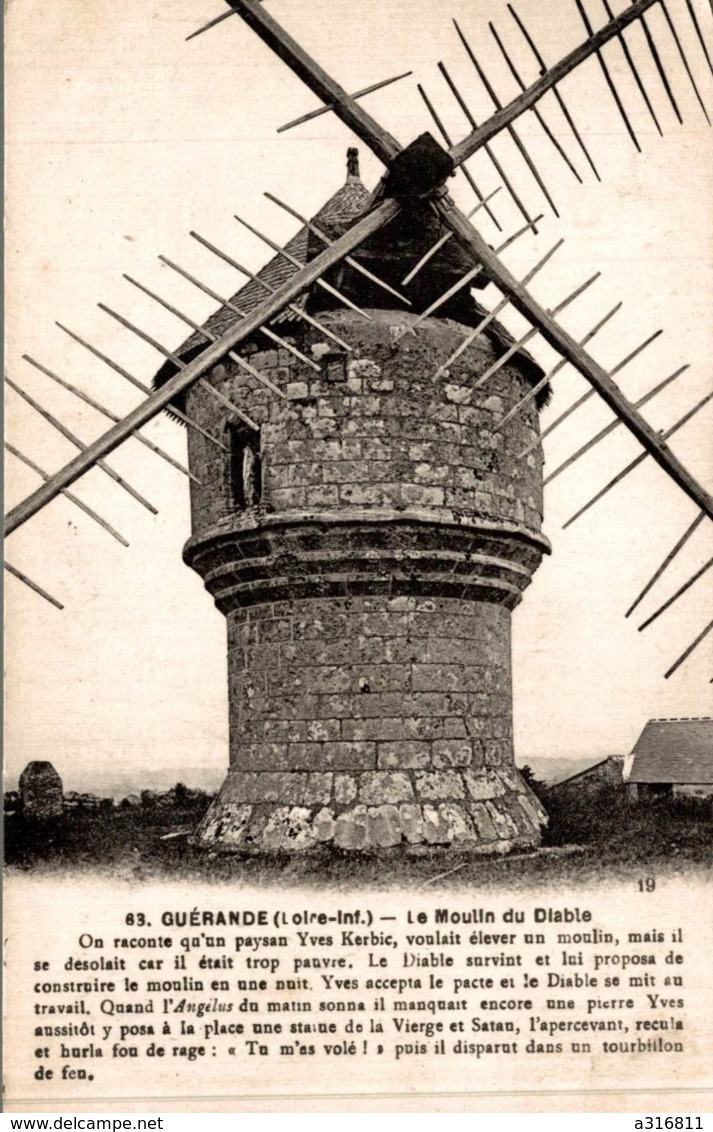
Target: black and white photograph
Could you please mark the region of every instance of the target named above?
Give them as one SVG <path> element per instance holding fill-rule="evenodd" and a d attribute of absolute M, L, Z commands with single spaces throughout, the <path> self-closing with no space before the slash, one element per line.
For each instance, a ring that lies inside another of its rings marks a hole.
<path fill-rule="evenodd" d="M 713 1003 L 706 963 L 713 936 L 707 905 L 713 857 L 713 384 L 711 380 L 713 17 L 706 0 L 456 0 L 444 8 L 419 0 L 228 0 L 222 5 L 13 0 L 6 13 L 5 686 L 6 1112 L 319 1110 L 528 1111 L 701 1111 L 710 1103 Z"/>

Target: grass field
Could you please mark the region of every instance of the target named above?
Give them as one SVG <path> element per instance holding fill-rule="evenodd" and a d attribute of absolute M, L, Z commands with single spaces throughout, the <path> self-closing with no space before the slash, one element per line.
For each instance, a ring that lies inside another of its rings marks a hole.
<path fill-rule="evenodd" d="M 254 857 L 214 852 L 191 845 L 189 836 L 206 808 L 207 800 L 172 807 L 142 806 L 131 809 L 75 810 L 39 828 L 13 813 L 5 822 L 5 861 L 10 870 L 44 873 L 100 873 L 134 881 L 178 879 L 287 887 L 386 889 L 392 886 L 415 889 L 425 886 L 494 888 L 551 887 L 558 884 L 599 883 L 609 878 L 637 876 L 671 876 L 709 871 L 713 862 L 713 807 L 710 800 L 659 798 L 636 805 L 628 804 L 620 787 L 604 787 L 596 794 L 563 804 L 545 796 L 551 820 L 541 849 L 498 857 L 470 857 L 460 852 L 433 849 L 407 855 L 397 851 L 383 851 L 373 856 L 326 849 L 300 856 Z"/>

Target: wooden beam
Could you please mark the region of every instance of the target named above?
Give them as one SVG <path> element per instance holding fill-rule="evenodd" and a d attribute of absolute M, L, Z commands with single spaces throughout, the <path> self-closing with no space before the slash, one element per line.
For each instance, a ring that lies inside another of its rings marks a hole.
<path fill-rule="evenodd" d="M 648 26 L 645 16 L 642 16 L 642 27 L 647 44 L 665 91 L 680 124 L 683 124 L 683 119 L 678 106 L 652 34 Z"/>
<path fill-rule="evenodd" d="M 595 388 L 590 388 L 573 402 L 532 441 L 523 451 L 518 454 L 518 458 L 522 459 L 534 448 L 540 445 L 545 438 L 576 411 L 596 394 Z M 626 367 L 654 341 L 662 335 L 663 331 L 659 330 L 650 335 L 609 371 L 609 377 L 612 378 Z M 563 363 L 566 363 L 567 359 L 563 359 Z"/>
<path fill-rule="evenodd" d="M 548 484 L 619 427 L 624 423 L 619 417 L 615 417 L 612 421 L 547 475 L 543 481 L 543 487 Z M 636 409 L 641 408 L 688 369 L 690 365 L 686 364 L 660 382 L 633 404 Z"/>
<path fill-rule="evenodd" d="M 231 7 L 271 50 L 275 52 L 287 65 L 373 152 L 388 168 L 401 149 L 400 144 L 340 86 L 323 69 L 267 12 L 256 0 L 227 0 Z"/>
<path fill-rule="evenodd" d="M 668 679 L 685 661 L 693 652 L 697 647 L 713 629 L 713 619 L 701 632 L 691 644 L 665 674 L 663 678 Z"/>
<path fill-rule="evenodd" d="M 277 129 L 277 133 L 282 133 L 292 128 L 330 112 L 333 108 L 332 106 L 324 105 L 293 120 L 283 125 Z M 412 75 L 413 71 L 409 71 L 371 85 L 354 93 L 351 98 L 355 100 L 393 84 L 394 83 Z"/>
<path fill-rule="evenodd" d="M 223 13 L 204 24 L 186 37 L 186 42 L 187 42 L 197 37 L 222 22 L 226 19 L 236 14 L 233 10 Z"/>
<path fill-rule="evenodd" d="M 678 590 L 639 626 L 639 632 L 645 629 L 694 585 L 696 581 L 708 571 L 713 565 L 713 556 L 697 570 Z"/>
<path fill-rule="evenodd" d="M 262 275 L 253 272 L 225 252 L 193 230 L 189 234 L 204 247 L 261 287 L 270 294 L 274 294 L 277 289 L 268 284 Z M 348 353 L 353 350 L 349 344 L 309 315 L 304 310 L 294 303 L 289 303 L 286 308 L 341 346 Z M 272 336 L 267 326 L 262 326 L 260 332 L 268 337 Z M 235 310 L 239 310 L 232 301 L 225 300 L 225 304 Z M 245 315 L 244 311 L 240 312 Z"/>
<path fill-rule="evenodd" d="M 23 389 L 14 382 L 6 374 L 5 382 L 11 388 L 66 439 L 83 453 L 86 453 L 91 446 L 86 445 L 57 418 L 40 404 Z M 100 468 L 132 497 L 154 515 L 158 515 L 158 510 L 111 467 L 99 458 L 95 463 Z M 38 493 L 44 489 L 39 489 Z"/>
<path fill-rule="evenodd" d="M 538 328 L 532 327 L 521 338 L 513 342 L 508 348 L 478 379 L 472 389 L 480 388 L 484 384 L 515 355 L 522 350 L 527 343 L 539 333 Z M 600 278 L 601 273 L 597 272 L 570 294 L 556 306 L 546 312 L 552 316 L 558 315 L 596 281 Z M 496 428 L 500 427 L 502 422 L 498 422 Z"/>
<path fill-rule="evenodd" d="M 532 106 L 532 111 L 543 131 L 551 142 L 577 180 L 582 183 L 582 178 L 560 142 L 549 126 L 546 120 L 537 106 Z M 521 92 L 525 92 L 528 88 L 523 80 L 519 71 L 492 21 L 489 24 L 489 29 L 507 65 Z"/>
<path fill-rule="evenodd" d="M 161 296 L 124 272 L 123 278 L 186 324 L 203 337 L 206 341 L 214 342 L 220 337 L 171 304 Z M 263 385 L 282 399 L 286 399 L 285 393 L 269 379 L 238 354 L 233 351 L 229 351 L 228 355 L 238 366 L 246 371 Z"/>
<path fill-rule="evenodd" d="M 583 62 L 598 52 L 601 47 L 638 19 L 659 0 L 638 0 L 614 20 L 593 35 L 553 66 L 523 93 L 502 109 L 493 114 L 489 120 L 449 151 L 456 165 L 467 159 L 537 102 Z"/>
<path fill-rule="evenodd" d="M 484 267 L 491 280 L 511 301 L 514 307 L 538 328 L 543 338 L 574 366 L 589 382 L 648 452 L 697 506 L 713 519 L 713 498 L 696 480 L 647 421 L 638 412 L 605 370 L 542 308 L 500 261 L 498 257 L 445 193 L 436 203 L 443 222 L 455 231 L 458 239 Z"/>
<path fill-rule="evenodd" d="M 533 385 L 521 399 L 496 425 L 496 429 L 501 429 L 534 398 L 541 390 L 547 386 L 558 372 L 568 364 L 567 359 L 560 359 L 551 370 L 546 373 L 540 380 Z M 579 341 L 579 345 L 583 346 L 593 339 L 602 327 L 616 314 L 623 304 L 619 302 Z M 525 453 L 518 453 L 518 459 L 522 458 Z M 535 444 L 541 443 L 539 436 Z"/>
<path fill-rule="evenodd" d="M 62 324 L 57 321 L 56 325 L 66 334 L 90 353 L 96 357 L 138 389 L 146 396 L 151 396 L 152 390 L 123 367 L 83 338 Z M 171 412 L 188 427 L 193 429 L 202 435 L 215 446 L 227 453 L 228 448 L 218 439 L 176 407 L 172 405 Z"/>
<path fill-rule="evenodd" d="M 593 172 L 597 180 L 602 181 L 592 158 L 587 149 L 563 97 L 557 87 L 553 86 L 552 91 L 561 111 Z M 540 68 L 540 72 L 543 76 L 548 70 L 544 59 L 524 23 L 513 7 L 508 2 L 508 9 L 531 50 Z"/>
<path fill-rule="evenodd" d="M 634 77 L 637 86 L 649 113 L 660 136 L 663 136 L 663 132 L 659 123 L 657 117 L 626 40 L 620 31 L 617 37 L 626 61 Z M 608 19 L 612 21 L 615 17 L 608 0 L 602 0 Z"/>
<path fill-rule="evenodd" d="M 450 136 L 444 124 L 425 90 L 423 85 L 419 83 L 417 89 L 431 117 L 439 131 L 445 144 L 450 148 L 453 144 Z M 464 162 L 460 167 L 461 171 L 471 187 L 480 203 L 484 203 L 486 198 Z M 498 166 L 497 161 L 490 152 L 486 150 L 516 202 L 523 213 L 524 218 L 530 221 L 529 217 L 520 204 L 502 169 Z M 493 212 L 488 208 L 488 212 L 498 231 L 502 231 L 502 226 Z M 439 62 L 439 66 L 447 81 L 451 86 L 451 81 L 443 64 Z"/>
<path fill-rule="evenodd" d="M 400 337 L 407 333 L 413 334 L 417 326 L 448 301 L 451 297 L 468 284 L 483 271 L 483 264 L 477 264 L 452 285 L 447 291 L 440 296 L 425 310 L 418 315 L 414 322 L 403 328 Z M 531 230 L 532 224 L 527 224 L 514 233 L 495 250 L 495 254 L 499 254 L 508 248 L 527 231 Z M 560 240 L 543 258 L 534 270 L 539 270 L 550 257 L 564 241 Z M 542 218 L 537 216 L 536 221 Z"/>
<path fill-rule="evenodd" d="M 307 228 L 326 246 L 331 245 L 334 241 L 313 221 L 302 215 L 293 208 L 269 192 L 264 192 L 264 196 L 269 200 L 301 223 Z M 343 260 L 355 270 L 406 305 L 411 306 L 410 300 L 399 292 L 389 284 L 371 272 L 350 255 Z"/>
<path fill-rule="evenodd" d="M 649 454 L 647 451 L 643 451 L 585 504 L 568 520 L 563 525 L 563 529 L 567 528 L 617 485 L 646 459 Z M 690 409 L 671 427 L 661 434 L 661 439 L 666 440 L 681 428 L 695 415 L 713 400 L 713 391 L 701 399 Z"/>
<path fill-rule="evenodd" d="M 501 312 L 509 303 L 509 298 L 505 297 L 499 301 L 496 305 L 481 321 L 473 330 L 469 332 L 453 353 L 440 365 L 434 375 L 434 381 L 445 375 L 454 362 L 458 358 Z M 565 239 L 560 239 L 535 265 L 522 280 L 523 284 L 528 283 L 546 264 L 563 244 Z"/>
<path fill-rule="evenodd" d="M 172 351 L 163 346 L 160 342 L 119 314 L 104 304 L 98 303 L 99 308 L 116 320 L 121 325 L 152 346 L 168 360 L 172 362 L 179 370 L 185 369 L 186 365 L 180 357 Z M 215 387 L 201 377 L 197 383 L 200 387 L 227 407 L 255 432 L 259 432 L 259 426 L 241 409 L 231 402 Z M 225 351 L 229 355 L 231 351 Z"/>
<path fill-rule="evenodd" d="M 454 238 L 454 233 L 449 229 L 445 234 L 441 236 L 421 258 L 402 281 L 402 285 L 406 285 L 412 281 L 415 277 L 438 251 L 450 240 Z M 474 207 L 467 215 L 469 218 L 482 208 L 501 191 L 501 186 L 500 185 Z M 500 225 L 496 226 L 502 230 Z"/>
<path fill-rule="evenodd" d="M 713 63 L 707 49 L 695 11 L 690 0 L 685 0 L 687 10 L 695 30 L 696 34 L 710 70 L 713 74 Z"/>
<path fill-rule="evenodd" d="M 6 561 L 4 561 L 4 568 L 11 574 L 51 604 L 60 610 L 64 610 L 64 606 L 56 599 L 36 583 L 34 582 L 23 573 Z"/>
<path fill-rule="evenodd" d="M 349 252 L 395 217 L 401 209 L 397 201 L 385 200 L 372 212 L 355 225 L 329 248 L 290 278 L 269 298 L 252 312 L 238 326 L 232 327 L 215 343 L 210 345 L 149 398 L 134 409 L 118 424 L 87 447 L 84 451 L 26 499 L 10 511 L 6 519 L 5 534 L 10 534 L 84 474 L 104 456 L 114 450 L 139 428 L 168 406 L 175 397 L 189 388 L 204 374 L 223 359 L 227 351 L 260 330 L 263 324 L 274 317 L 318 278 L 320 274 L 336 264 Z"/>
<path fill-rule="evenodd" d="M 695 94 L 704 115 L 709 125 L 711 125 L 711 121 L 695 80 L 677 31 L 671 16 L 665 0 L 661 0 L 662 10 L 675 44 Z"/>
<path fill-rule="evenodd" d="M 29 355 L 24 354 L 22 358 L 51 380 L 71 393 L 84 403 L 90 406 L 103 416 L 117 423 L 121 418 L 116 414 L 106 408 L 84 391 L 62 378 L 47 367 L 37 361 Z M 202 482 L 187 468 L 169 454 L 142 435 L 140 432 L 135 432 L 134 438 L 177 470 L 191 479 L 199 486 Z"/>
<path fill-rule="evenodd" d="M 190 282 L 200 290 L 211 297 L 223 306 L 231 310 L 241 318 L 245 317 L 246 312 L 236 304 L 233 300 L 224 298 L 196 277 L 163 255 L 159 255 L 159 260 L 164 264 Z M 321 368 L 304 354 L 288 340 L 282 338 L 272 331 L 268 326 L 261 328 L 261 333 L 277 344 L 279 348 L 284 348 L 305 364 L 319 373 Z"/>
<path fill-rule="evenodd" d="M 641 148 L 609 70 L 601 51 L 597 49 L 596 56 L 606 83 L 633 143 L 638 152 L 641 152 Z M 593 29 L 582 0 L 574 0 L 581 16 L 590 42 L 594 34 Z M 617 38 L 621 38 L 620 31 Z"/>
<path fill-rule="evenodd" d="M 505 127 L 511 138 L 537 183 L 555 215 L 559 218 L 559 213 L 547 188 L 519 134 L 511 123 L 506 123 Z M 458 24 L 454 18 L 453 22 L 460 40 L 466 51 L 481 81 L 493 103 L 497 111 L 504 110 L 503 106 L 493 86 Z"/>
<path fill-rule="evenodd" d="M 129 547 L 129 542 L 114 528 L 96 512 L 88 506 L 74 494 L 66 490 L 61 493 L 89 517 L 95 521 L 125 547 Z M 33 470 L 46 482 L 51 478 L 40 466 L 6 440 L 3 445 L 11 454 Z"/>
<path fill-rule="evenodd" d="M 306 265 L 296 257 L 288 250 L 279 245 L 268 236 L 257 229 L 250 223 L 234 213 L 234 218 L 244 227 L 279 255 L 290 263 L 298 270 Z M 372 321 L 371 317 L 355 303 L 323 278 L 317 278 L 315 281 L 316 285 L 335 297 L 342 303 L 369 321 Z"/>
<path fill-rule="evenodd" d="M 681 551 L 705 517 L 704 513 L 700 512 L 678 540 L 629 608 L 624 616 L 629 617 L 663 574 L 670 564 Z"/>

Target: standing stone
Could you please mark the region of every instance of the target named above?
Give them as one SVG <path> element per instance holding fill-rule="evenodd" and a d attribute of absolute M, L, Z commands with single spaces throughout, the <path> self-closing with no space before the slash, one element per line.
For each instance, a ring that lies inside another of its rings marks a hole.
<path fill-rule="evenodd" d="M 47 761 L 33 761 L 27 764 L 20 777 L 19 784 L 20 806 L 23 816 L 28 819 L 42 821 L 62 815 L 63 809 L 63 787 L 61 778 L 51 763 Z"/>

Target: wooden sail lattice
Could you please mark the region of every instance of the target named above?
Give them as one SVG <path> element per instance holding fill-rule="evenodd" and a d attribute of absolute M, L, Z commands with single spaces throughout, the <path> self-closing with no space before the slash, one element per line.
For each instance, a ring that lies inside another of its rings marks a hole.
<path fill-rule="evenodd" d="M 536 334 L 551 346 L 561 358 L 540 386 L 569 362 L 592 386 L 550 429 L 597 392 L 615 415 L 614 421 L 584 445 L 547 478 L 563 472 L 620 424 L 628 428 L 643 448 L 642 454 L 578 513 L 583 512 L 650 455 L 699 509 L 699 517 L 674 548 L 632 607 L 639 604 L 691 538 L 703 518 L 713 519 L 713 499 L 665 443 L 713 397 L 710 393 L 661 434 L 638 411 L 687 368 L 682 366 L 632 403 L 612 378 L 659 335 L 654 333 L 610 371 L 601 366 L 585 347 L 619 307 L 615 307 L 577 341 L 557 317 L 597 277 L 593 277 L 553 308 L 545 308 L 534 296 L 528 284 L 550 255 L 520 280 L 508 269 L 502 257 L 512 241 L 540 223 L 492 144 L 504 133 L 510 137 L 548 208 L 559 215 L 553 196 L 518 129 L 522 117 L 531 111 L 574 178 L 583 181 L 576 163 L 548 125 L 542 100 L 552 94 L 590 171 L 599 179 L 597 167 L 561 91 L 561 81 L 587 63 L 600 69 L 615 108 L 634 147 L 642 147 L 610 67 L 607 52 L 617 46 L 659 134 L 663 131 L 647 88 L 652 79 L 660 83 L 676 119 L 683 120 L 671 77 L 664 64 L 663 36 L 670 36 L 681 73 L 710 125 L 697 74 L 704 68 L 713 71 L 702 28 L 692 0 L 637 0 L 616 16 L 604 0 L 606 23 L 596 32 L 584 0 L 574 0 L 586 36 L 581 43 L 558 63 L 548 67 L 527 26 L 510 4 L 513 28 L 524 41 L 541 74 L 528 86 L 505 35 L 489 24 L 493 41 L 521 92 L 509 102 L 501 100 L 464 29 L 455 23 L 457 37 L 494 109 L 479 125 L 445 64 L 438 64 L 441 76 L 471 129 L 466 136 L 454 144 L 430 94 L 419 84 L 419 92 L 442 141 L 425 134 L 404 148 L 357 101 L 363 96 L 406 77 L 408 73 L 375 83 L 351 96 L 342 89 L 273 18 L 259 0 L 228 0 L 231 9 L 197 30 L 189 39 L 237 15 L 302 79 L 324 105 L 280 128 L 284 131 L 327 111 L 336 114 L 384 164 L 386 171 L 369 210 L 340 237 L 332 241 L 295 209 L 271 198 L 307 226 L 326 246 L 305 264 L 244 221 L 240 221 L 290 262 L 292 273 L 278 288 L 271 288 L 224 251 L 192 232 L 206 247 L 265 287 L 265 299 L 248 313 L 163 256 L 164 262 L 235 312 L 236 320 L 225 333 L 215 334 L 128 275 L 126 279 L 202 335 L 207 344 L 188 362 L 111 308 L 99 304 L 105 312 L 171 362 L 178 371 L 155 393 L 76 333 L 66 330 L 75 341 L 139 388 L 146 398 L 121 420 L 94 401 L 93 406 L 116 423 L 103 435 L 86 445 L 10 378 L 7 384 L 80 450 L 79 455 L 52 476 L 33 465 L 44 483 L 6 515 L 7 537 L 61 494 L 77 502 L 67 489 L 97 464 L 147 508 L 154 507 L 106 465 L 104 458 L 133 436 L 166 460 L 167 456 L 137 431 L 169 405 L 190 428 L 206 431 L 174 406 L 177 397 L 197 382 L 251 429 L 259 426 L 204 376 L 225 357 L 280 396 L 285 395 L 237 351 L 239 346 L 260 330 L 300 356 L 293 344 L 284 342 L 269 324 L 286 308 L 328 332 L 295 302 L 315 284 L 366 318 L 370 317 L 323 277 L 344 259 L 364 270 L 350 254 L 397 216 L 411 198 L 425 199 L 446 232 L 403 280 L 406 286 L 440 245 L 454 238 L 472 260 L 474 267 L 425 313 L 432 313 L 458 288 L 468 287 L 480 272 L 503 296 L 488 320 L 507 305 L 526 318 L 530 328 L 477 382 L 483 384 Z M 525 225 L 493 251 L 470 219 L 481 208 L 501 227 L 491 204 L 494 193 L 484 194 L 466 162 L 477 157 L 490 160 Z M 477 198 L 469 217 L 457 208 L 446 190 L 446 179 L 460 169 Z M 649 54 L 650 74 L 635 63 L 627 37 L 635 28 L 643 35 Z M 696 60 L 687 56 L 677 26 L 687 19 L 700 49 Z M 45 365 L 26 356 L 28 362 L 86 402 L 89 396 Z M 641 629 L 664 612 L 706 572 L 709 562 L 642 624 Z M 58 606 L 56 599 L 8 563 L 6 569 Z M 666 673 L 669 677 L 708 634 L 709 625 Z M 535 393 L 534 389 L 499 425 L 502 429 Z M 482 324 L 466 340 L 459 353 L 483 330 Z M 371 275 L 371 280 L 395 293 L 391 286 Z M 220 438 L 209 435 L 211 442 L 224 449 Z M 191 474 L 169 456 L 182 474 Z M 116 536 L 107 522 L 92 516 Z M 442 377 L 449 362 L 434 377 Z"/>

